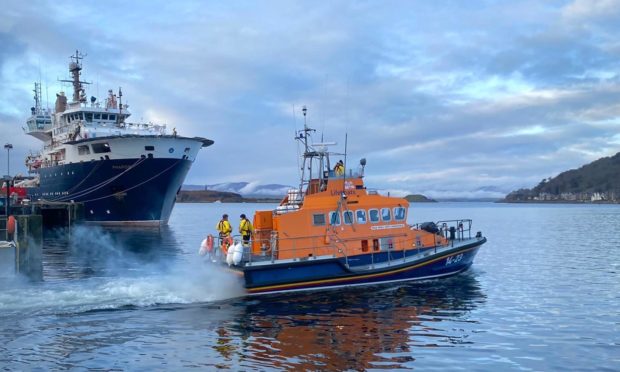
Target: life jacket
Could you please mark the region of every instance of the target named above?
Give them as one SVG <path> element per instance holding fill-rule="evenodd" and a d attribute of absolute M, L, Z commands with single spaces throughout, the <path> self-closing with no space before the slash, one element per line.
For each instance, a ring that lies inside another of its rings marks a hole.
<path fill-rule="evenodd" d="M 225 236 L 229 235 L 232 231 L 229 221 L 225 220 L 220 220 L 216 228 L 220 233 L 220 234 Z"/>
<path fill-rule="evenodd" d="M 251 234 L 253 230 L 252 225 L 248 219 L 246 218 L 241 220 L 239 230 L 242 235 L 247 236 Z"/>

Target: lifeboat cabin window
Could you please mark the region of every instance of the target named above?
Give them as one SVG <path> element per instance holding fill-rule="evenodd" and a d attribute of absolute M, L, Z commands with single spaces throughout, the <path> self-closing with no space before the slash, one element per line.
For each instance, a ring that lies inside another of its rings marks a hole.
<path fill-rule="evenodd" d="M 353 212 L 351 211 L 344 211 L 343 214 L 343 220 L 345 224 L 350 225 L 353 223 Z"/>
<path fill-rule="evenodd" d="M 369 218 L 371 223 L 378 223 L 380 219 L 379 218 L 379 210 L 377 209 L 372 209 L 370 210 L 369 211 Z"/>
<path fill-rule="evenodd" d="M 145 151 L 154 151 L 154 146 L 145 146 Z"/>
<path fill-rule="evenodd" d="M 357 210 L 356 213 L 356 219 L 358 224 L 362 224 L 366 223 L 366 211 L 364 210 Z"/>
<path fill-rule="evenodd" d="M 382 221 L 390 221 L 391 219 L 391 210 L 388 208 L 382 208 L 381 213 L 381 217 Z"/>
<path fill-rule="evenodd" d="M 340 215 L 338 212 L 334 211 L 333 211 L 329 213 L 330 219 L 330 225 L 340 225 Z"/>
<path fill-rule="evenodd" d="M 90 154 L 90 150 L 88 146 L 89 145 L 81 145 L 79 146 L 78 147 L 78 154 L 81 155 L 86 155 Z"/>
<path fill-rule="evenodd" d="M 394 218 L 396 221 L 400 221 L 405 220 L 406 215 L 406 211 L 404 207 L 397 207 L 395 208 L 394 209 Z"/>
<path fill-rule="evenodd" d="M 111 150 L 109 144 L 106 142 L 102 142 L 104 143 L 94 143 L 92 144 L 92 148 L 94 153 L 104 153 L 111 152 Z"/>
<path fill-rule="evenodd" d="M 323 214 L 313 214 L 313 225 L 318 226 L 324 226 L 326 221 L 325 220 L 325 215 Z"/>

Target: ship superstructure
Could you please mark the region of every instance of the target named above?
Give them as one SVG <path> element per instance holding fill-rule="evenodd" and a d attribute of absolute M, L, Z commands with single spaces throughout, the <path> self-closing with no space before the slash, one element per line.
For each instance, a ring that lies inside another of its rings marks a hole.
<path fill-rule="evenodd" d="M 35 83 L 35 106 L 31 108 L 32 115 L 27 122 L 27 133 L 43 142 L 43 148 L 38 154 L 30 155 L 25 159 L 28 171 L 35 176 L 36 187 L 30 189 L 29 195 L 34 200 L 84 203 L 84 212 L 86 221 L 108 224 L 139 224 L 154 225 L 167 223 L 178 191 L 200 149 L 212 145 L 213 141 L 200 137 L 185 137 L 177 135 L 175 128 L 169 135 L 165 125 L 129 122 L 129 105 L 122 103 L 123 92 L 119 87 L 117 95 L 110 89 L 104 102 L 100 102 L 94 97 L 87 98 L 84 86 L 89 83 L 81 81 L 82 65 L 80 61 L 84 57 L 77 50 L 69 65 L 72 80 L 62 80 L 73 85 L 72 101 L 62 92 L 57 93 L 54 113 L 42 107 L 40 84 Z"/>

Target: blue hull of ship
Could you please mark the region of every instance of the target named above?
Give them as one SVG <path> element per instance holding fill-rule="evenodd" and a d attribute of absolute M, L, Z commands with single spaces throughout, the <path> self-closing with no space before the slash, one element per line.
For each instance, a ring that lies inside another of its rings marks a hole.
<path fill-rule="evenodd" d="M 425 279 L 449 276 L 462 272 L 471 266 L 480 246 L 486 242 L 486 238 L 482 238 L 470 243 L 435 254 L 429 254 L 426 258 L 413 261 L 404 259 L 402 252 L 390 252 L 389 265 L 378 269 L 355 270 L 355 268 L 388 261 L 387 253 L 361 255 L 348 259 L 349 267 L 343 258 L 309 260 L 276 264 L 253 266 L 247 266 L 242 269 L 244 275 L 246 289 L 252 294 L 318 289 L 328 288 Z M 419 252 L 412 250 L 405 254 L 409 256 Z"/>
<path fill-rule="evenodd" d="M 191 166 L 191 161 L 184 159 L 145 158 L 147 159 L 132 159 L 106 160 L 74 163 L 39 169 L 40 186 L 29 191 L 31 200 L 39 200 L 84 203 L 84 221 L 106 224 L 137 224 L 154 225 L 167 223 L 182 183 Z"/>

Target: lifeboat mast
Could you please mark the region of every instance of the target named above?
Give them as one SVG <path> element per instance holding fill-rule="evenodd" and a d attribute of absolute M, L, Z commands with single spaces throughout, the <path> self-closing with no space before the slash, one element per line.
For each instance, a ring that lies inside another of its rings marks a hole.
<path fill-rule="evenodd" d="M 302 110 L 304 118 L 304 129 L 300 130 L 295 138 L 303 144 L 304 148 L 301 178 L 299 188 L 300 195 L 303 195 L 304 188 L 308 186 L 312 179 L 319 179 L 321 184 L 326 183 L 328 177 L 329 177 L 330 164 L 329 155 L 332 154 L 326 150 L 328 146 L 336 145 L 336 142 L 324 142 L 311 144 L 308 142 L 312 132 L 316 132 L 316 130 L 308 127 L 306 118 L 307 116 L 307 110 L 306 106 L 303 106 Z M 313 160 L 317 160 L 318 162 L 316 170 L 313 169 Z M 316 173 L 314 177 L 312 172 Z"/>

